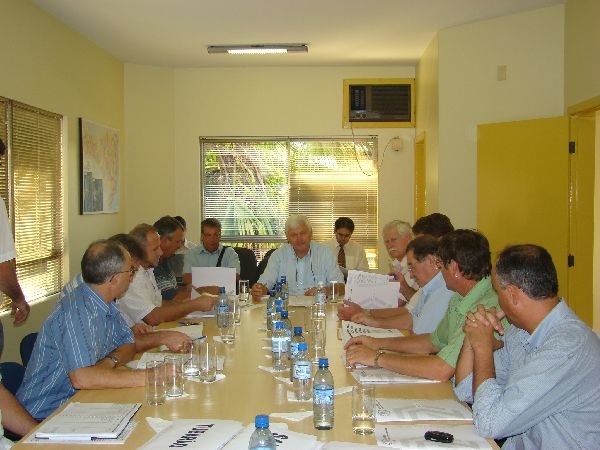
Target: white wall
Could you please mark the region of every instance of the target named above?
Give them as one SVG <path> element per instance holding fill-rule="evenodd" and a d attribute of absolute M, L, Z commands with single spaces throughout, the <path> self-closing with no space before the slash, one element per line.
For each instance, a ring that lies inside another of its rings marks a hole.
<path fill-rule="evenodd" d="M 342 84 L 344 78 L 414 77 L 414 67 L 357 67 L 194 69 L 163 69 L 125 64 L 125 116 L 127 135 L 127 167 L 131 168 L 150 155 L 157 155 L 141 179 L 137 174 L 125 180 L 129 209 L 126 220 L 128 227 L 142 220 L 151 221 L 163 214 L 180 214 L 187 219 L 191 240 L 199 240 L 200 206 L 200 171 L 199 136 L 278 136 L 351 135 L 350 130 L 342 129 Z M 401 136 L 405 143 L 404 150 L 397 152 L 387 149 L 379 177 L 379 225 L 395 218 L 412 219 L 414 129 L 357 129 L 354 134 L 375 134 L 379 136 L 379 156 L 382 157 L 385 146 L 393 136 Z M 147 135 L 160 131 L 157 143 Z"/>

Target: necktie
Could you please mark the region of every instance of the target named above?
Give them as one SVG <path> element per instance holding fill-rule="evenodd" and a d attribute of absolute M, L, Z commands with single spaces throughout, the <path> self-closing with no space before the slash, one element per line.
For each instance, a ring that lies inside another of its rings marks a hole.
<path fill-rule="evenodd" d="M 346 259 L 345 254 L 344 247 L 345 246 L 341 245 L 340 246 L 337 259 L 338 263 L 338 265 L 345 268 L 346 266 Z"/>

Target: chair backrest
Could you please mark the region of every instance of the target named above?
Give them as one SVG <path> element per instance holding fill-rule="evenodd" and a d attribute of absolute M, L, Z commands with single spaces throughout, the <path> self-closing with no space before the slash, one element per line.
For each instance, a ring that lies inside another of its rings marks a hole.
<path fill-rule="evenodd" d="M 16 362 L 2 362 L 0 365 L 0 372 L 2 376 L 2 383 L 6 389 L 15 395 L 22 382 L 24 376 L 25 368 L 20 364 Z"/>
<path fill-rule="evenodd" d="M 238 255 L 240 262 L 240 279 L 249 280 L 249 285 L 252 286 L 256 282 L 258 278 L 257 271 L 257 264 L 256 257 L 254 253 L 251 249 L 240 247 L 234 247 L 234 249 Z"/>
<path fill-rule="evenodd" d="M 268 250 L 267 252 L 264 256 L 260 263 L 258 264 L 257 271 L 257 275 L 258 273 L 257 279 L 260 277 L 266 268 L 269 259 L 271 255 L 275 250 L 275 248 Z"/>
<path fill-rule="evenodd" d="M 23 366 L 26 367 L 31 356 L 33 349 L 35 343 L 37 338 L 38 333 L 34 332 L 27 335 L 23 337 L 20 343 L 20 354 L 22 361 Z"/>

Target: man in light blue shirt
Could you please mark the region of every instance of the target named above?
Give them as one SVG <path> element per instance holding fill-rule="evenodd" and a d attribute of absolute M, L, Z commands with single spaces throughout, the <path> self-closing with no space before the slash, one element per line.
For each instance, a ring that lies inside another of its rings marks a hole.
<path fill-rule="evenodd" d="M 235 250 L 231 247 L 225 247 L 220 243 L 221 235 L 221 224 L 217 219 L 211 218 L 207 218 L 201 222 L 201 244 L 196 247 L 191 249 L 184 255 L 183 278 L 183 284 L 188 285 L 192 284 L 192 267 L 227 267 L 236 269 L 236 283 L 239 279 L 240 273 L 240 263 L 239 258 Z M 218 294 L 218 286 L 196 286 L 199 291 L 209 292 L 213 294 Z"/>
<path fill-rule="evenodd" d="M 600 340 L 592 330 L 582 322 L 558 295 L 558 284 L 555 267 L 549 254 L 544 248 L 533 245 L 519 245 L 505 248 L 499 256 L 493 276 L 494 286 L 498 293 L 501 310 L 487 309 L 480 305 L 475 313 L 468 313 L 465 328 L 466 334 L 455 374 L 455 391 L 461 400 L 473 402 L 474 425 L 481 436 L 498 439 L 507 438 L 502 449 L 598 449 L 600 437 Z M 506 315 L 512 325 L 505 330 L 498 320 Z M 503 343 L 494 338 L 494 330 L 505 335 Z"/>
<path fill-rule="evenodd" d="M 79 389 L 89 389 L 135 387 L 144 386 L 145 376 L 144 371 L 114 370 L 132 359 L 136 353 L 133 334 L 123 319 L 114 301 L 126 291 L 134 272 L 129 253 L 115 241 L 98 241 L 89 246 L 82 259 L 82 273 L 64 288 L 54 310 L 44 323 L 36 341 L 22 384 L 17 393 L 17 398 L 36 420 L 44 419 L 70 398 Z"/>
<path fill-rule="evenodd" d="M 290 295 L 305 295 L 310 296 L 315 294 L 317 283 L 322 282 L 329 296 L 331 287 L 327 285 L 333 280 L 341 283 L 341 294 L 343 294 L 343 275 L 339 268 L 336 260 L 329 248 L 312 240 L 312 227 L 307 217 L 300 215 L 291 215 L 287 220 L 285 226 L 285 232 L 288 243 L 275 250 L 269 259 L 266 269 L 257 282 L 252 288 L 251 292 L 254 298 L 259 298 L 267 293 L 280 279 L 285 274 Z"/>

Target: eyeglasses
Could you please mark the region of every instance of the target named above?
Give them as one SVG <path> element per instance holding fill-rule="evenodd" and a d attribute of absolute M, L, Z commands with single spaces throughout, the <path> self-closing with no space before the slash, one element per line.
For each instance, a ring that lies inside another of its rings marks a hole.
<path fill-rule="evenodd" d="M 339 237 L 345 239 L 349 239 L 352 235 L 352 233 L 347 234 L 338 232 L 334 233 Z"/>
<path fill-rule="evenodd" d="M 131 266 L 129 270 L 117 272 L 112 276 L 117 275 L 123 273 L 129 273 L 132 278 L 136 273 L 138 269 L 136 267 L 132 266 Z"/>

